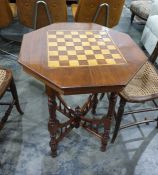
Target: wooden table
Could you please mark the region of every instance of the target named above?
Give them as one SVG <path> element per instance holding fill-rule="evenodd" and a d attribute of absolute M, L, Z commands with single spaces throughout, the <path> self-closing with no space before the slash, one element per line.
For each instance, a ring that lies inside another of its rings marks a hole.
<path fill-rule="evenodd" d="M 57 145 L 74 127 L 77 128 L 82 125 L 85 128 L 93 133 L 101 139 L 101 150 L 105 152 L 107 144 L 111 122 L 115 106 L 117 93 L 125 87 L 129 81 L 142 66 L 146 61 L 146 57 L 144 54 L 128 35 L 101 26 L 96 24 L 74 23 L 58 23 L 40 29 L 24 35 L 19 58 L 19 62 L 23 67 L 26 72 L 43 82 L 45 84 L 48 97 L 48 103 L 50 116 L 48 124 L 48 129 L 50 133 L 51 140 L 50 141 L 50 145 L 53 157 L 57 156 Z M 104 92 L 111 92 L 109 105 L 109 109 L 106 116 L 101 119 L 91 119 L 85 117 L 90 108 L 94 114 L 97 101 L 97 93 L 101 93 Z M 81 107 L 77 106 L 75 109 L 71 109 L 66 103 L 60 95 L 87 94 L 92 93 L 85 104 Z M 56 110 L 62 113 L 68 118 L 68 122 L 60 123 L 56 115 Z M 98 129 L 101 126 L 105 129 L 101 134 Z"/>

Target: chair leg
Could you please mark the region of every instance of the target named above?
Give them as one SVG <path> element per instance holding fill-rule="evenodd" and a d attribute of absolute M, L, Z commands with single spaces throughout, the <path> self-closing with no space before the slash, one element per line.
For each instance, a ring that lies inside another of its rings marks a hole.
<path fill-rule="evenodd" d="M 133 23 L 134 17 L 135 15 L 132 11 L 131 18 L 131 25 Z"/>
<path fill-rule="evenodd" d="M 17 109 L 17 110 L 22 116 L 23 112 L 23 110 L 22 112 L 19 102 L 17 91 L 13 77 L 10 84 L 10 90 L 14 100 L 15 100 L 15 105 Z"/>
<path fill-rule="evenodd" d="M 126 106 L 126 101 L 125 100 L 121 98 L 120 103 L 120 104 L 116 118 L 116 122 L 114 131 L 113 136 L 111 142 L 111 143 L 115 143 L 114 142 L 118 134 L 118 130 L 119 131 L 122 118 L 124 112 L 125 104 Z"/>

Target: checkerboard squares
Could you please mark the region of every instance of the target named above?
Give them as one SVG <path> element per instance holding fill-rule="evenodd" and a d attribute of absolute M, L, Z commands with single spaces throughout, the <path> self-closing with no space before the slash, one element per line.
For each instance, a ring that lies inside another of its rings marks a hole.
<path fill-rule="evenodd" d="M 81 33 L 80 38 L 83 39 L 87 38 L 87 36 L 82 34 Z"/>
<path fill-rule="evenodd" d="M 74 50 L 68 50 L 67 53 L 69 56 L 72 55 L 77 55 L 76 51 Z"/>
<path fill-rule="evenodd" d="M 59 60 L 61 61 L 65 61 L 69 60 L 68 56 L 64 55 L 63 56 L 59 56 Z"/>
<path fill-rule="evenodd" d="M 107 64 L 111 65 L 115 65 L 116 63 L 114 59 L 106 59 Z"/>
<path fill-rule="evenodd" d="M 79 55 L 77 56 L 78 60 L 87 60 L 87 57 L 84 55 Z"/>
<path fill-rule="evenodd" d="M 79 66 L 79 62 L 76 60 L 69 60 L 69 65 L 71 66 L 75 66 L 73 67 L 78 66 Z"/>
<path fill-rule="evenodd" d="M 59 45 L 55 42 L 49 42 L 48 45 L 48 47 L 53 46 L 57 46 Z"/>
<path fill-rule="evenodd" d="M 68 46 L 74 46 L 74 43 L 72 42 L 66 42 L 65 45 Z"/>
<path fill-rule="evenodd" d="M 98 65 L 97 61 L 95 60 L 87 60 L 88 62 L 89 67 L 90 66 L 94 66 Z"/>
<path fill-rule="evenodd" d="M 96 34 L 95 33 L 94 38 L 98 39 L 102 39 L 101 35 Z"/>
<path fill-rule="evenodd" d="M 70 35 L 64 35 L 64 38 L 67 39 L 71 39 L 73 37 Z"/>
<path fill-rule="evenodd" d="M 100 50 L 100 47 L 98 46 L 91 46 L 92 50 Z"/>
<path fill-rule="evenodd" d="M 119 54 L 112 54 L 112 57 L 115 59 L 121 59 L 121 55 Z"/>
<path fill-rule="evenodd" d="M 79 38 L 72 38 L 73 42 L 81 42 L 81 39 Z"/>
<path fill-rule="evenodd" d="M 105 57 L 101 54 L 97 54 L 96 53 L 95 58 L 101 60 L 99 59 L 103 59 L 104 61 Z"/>
<path fill-rule="evenodd" d="M 101 50 L 101 53 L 105 55 L 106 54 L 110 54 L 110 51 L 107 49 L 103 50 Z"/>
<path fill-rule="evenodd" d="M 107 48 L 110 50 L 116 50 L 116 47 L 113 45 L 107 45 Z"/>
<path fill-rule="evenodd" d="M 96 39 L 94 38 L 88 38 L 88 41 L 91 42 L 96 42 Z"/>
<path fill-rule="evenodd" d="M 51 67 L 59 67 L 60 66 L 59 61 L 48 61 L 48 66 Z"/>
<path fill-rule="evenodd" d="M 83 50 L 85 49 L 81 46 L 75 46 L 75 50 L 77 51 L 81 50 Z"/>
<path fill-rule="evenodd" d="M 70 31 L 71 35 L 78 35 L 78 32 L 76 31 L 71 31 L 71 33 Z"/>
<path fill-rule="evenodd" d="M 58 50 L 61 51 L 66 51 L 67 50 L 66 46 L 58 46 Z"/>
<path fill-rule="evenodd" d="M 110 38 L 103 38 L 104 42 L 111 42 Z"/>
<path fill-rule="evenodd" d="M 94 54 L 93 50 L 86 50 L 84 51 L 86 55 L 93 55 Z"/>
<path fill-rule="evenodd" d="M 56 35 L 64 35 L 64 32 L 62 31 L 56 31 Z"/>
<path fill-rule="evenodd" d="M 101 41 L 98 41 L 98 45 L 101 46 L 105 46 L 105 42 Z"/>
<path fill-rule="evenodd" d="M 49 56 L 58 56 L 59 55 L 58 51 L 49 51 Z"/>
<path fill-rule="evenodd" d="M 65 40 L 64 38 L 57 38 L 57 40 L 56 38 L 57 42 L 63 42 L 64 44 Z"/>
<path fill-rule="evenodd" d="M 48 37 L 49 38 L 51 39 L 52 37 L 53 39 L 57 37 L 58 36 L 49 34 Z"/>
<path fill-rule="evenodd" d="M 82 46 L 90 46 L 90 43 L 88 42 L 82 42 Z"/>

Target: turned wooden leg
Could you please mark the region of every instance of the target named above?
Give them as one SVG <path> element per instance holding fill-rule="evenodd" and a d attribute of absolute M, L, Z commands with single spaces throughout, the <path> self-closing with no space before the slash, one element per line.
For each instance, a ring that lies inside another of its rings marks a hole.
<path fill-rule="evenodd" d="M 19 102 L 17 91 L 14 81 L 13 77 L 10 84 L 10 90 L 14 100 L 15 100 L 15 105 L 17 109 L 17 110 L 22 116 L 23 112 L 23 110 L 22 112 Z"/>
<path fill-rule="evenodd" d="M 126 101 L 125 100 L 121 98 L 120 103 L 120 104 L 116 118 L 116 122 L 114 131 L 113 136 L 111 142 L 111 143 L 115 143 L 114 142 L 118 134 L 118 130 L 119 131 L 122 118 L 124 112 L 125 104 L 126 106 Z"/>
<path fill-rule="evenodd" d="M 56 106 L 57 108 L 56 97 L 54 93 L 53 95 L 49 96 L 48 99 L 48 104 L 49 112 L 50 116 L 48 124 L 48 129 L 50 133 L 51 140 L 50 141 L 50 145 L 52 153 L 52 156 L 55 157 L 57 156 L 57 143 L 58 145 L 57 138 L 57 133 L 59 122 L 56 118 Z"/>
<path fill-rule="evenodd" d="M 111 121 L 114 114 L 116 101 L 117 99 L 117 94 L 115 93 L 111 93 L 109 101 L 109 107 L 108 111 L 107 116 L 104 120 L 104 131 L 101 141 L 101 151 L 103 151 L 103 153 L 106 149 L 107 144 L 108 142 L 110 129 L 111 125 Z"/>

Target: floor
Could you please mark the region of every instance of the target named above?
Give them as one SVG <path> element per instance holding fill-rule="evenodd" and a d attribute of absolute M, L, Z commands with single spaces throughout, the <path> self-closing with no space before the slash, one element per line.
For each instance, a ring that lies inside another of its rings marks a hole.
<path fill-rule="evenodd" d="M 45 94 L 43 84 L 26 74 L 18 63 L 16 58 L 0 52 L 0 65 L 12 69 L 16 83 L 21 105 L 24 112 L 24 116 L 20 116 L 15 109 L 13 111 L 9 119 L 7 124 L 0 134 L 0 175 L 150 175 L 157 175 L 158 159 L 158 143 L 157 145 L 158 135 L 156 127 L 155 129 L 156 124 L 152 122 L 149 126 L 143 125 L 139 127 L 133 127 L 121 131 L 114 145 L 109 143 L 106 153 L 100 152 L 99 148 L 100 142 L 98 139 L 81 128 L 75 129 L 59 144 L 58 151 L 58 157 L 52 159 L 49 144 L 49 134 L 47 129 L 48 117 L 47 97 Z M 130 10 L 125 6 L 119 25 L 113 29 L 127 33 L 141 46 L 140 40 L 144 25 L 139 21 L 135 22 L 130 26 Z M 12 37 L 15 39 L 20 40 L 23 33 L 28 32 L 28 30 L 15 22 L 10 27 L 0 32 L 7 37 Z M 73 108 L 79 103 L 81 105 L 87 96 L 79 95 L 77 96 L 66 96 L 65 99 Z M 7 48 L 2 46 L 7 43 L 2 38 L 0 41 L 0 46 L 17 55 L 18 56 L 20 48 L 20 43 L 11 43 Z M 108 106 L 107 98 L 104 98 L 99 104 L 97 111 L 97 118 L 104 114 Z M 136 116 L 132 115 L 122 121 L 125 122 L 135 119 Z M 131 107 L 140 108 L 138 105 L 128 105 L 126 109 L 131 109 Z M 149 114 L 150 117 L 154 117 L 158 114 L 154 112 Z M 144 117 L 148 114 L 139 114 L 138 117 Z M 0 114 L 5 110 L 0 107 Z M 143 104 L 143 106 L 149 106 L 153 104 Z M 9 95 L 7 95 L 5 99 L 9 99 Z M 60 120 L 64 118 L 59 115 Z M 112 126 L 111 133 L 112 135 L 113 128 Z M 71 17 L 68 19 L 71 21 Z"/>

